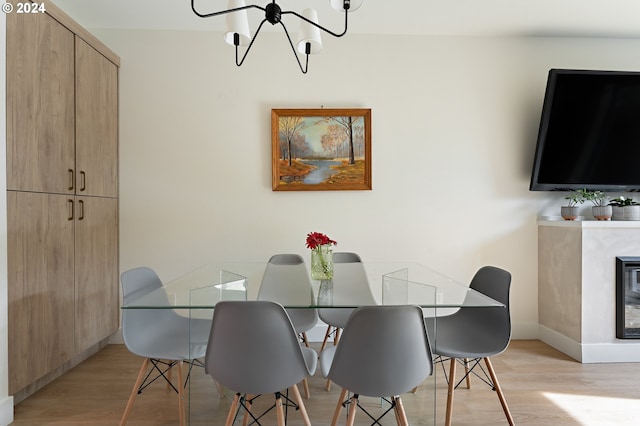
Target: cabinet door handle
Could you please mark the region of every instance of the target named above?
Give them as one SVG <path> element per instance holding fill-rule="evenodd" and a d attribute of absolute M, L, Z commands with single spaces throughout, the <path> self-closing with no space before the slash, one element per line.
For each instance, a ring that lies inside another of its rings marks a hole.
<path fill-rule="evenodd" d="M 70 221 L 74 219 L 74 203 L 72 199 L 68 199 L 69 211 L 68 221 L 69 219 Z"/>
<path fill-rule="evenodd" d="M 79 213 L 78 220 L 83 220 L 84 218 L 84 204 L 83 200 L 79 200 L 78 202 L 79 206 Z"/>
<path fill-rule="evenodd" d="M 70 184 L 68 188 L 68 190 L 73 190 L 75 181 L 74 170 L 72 169 L 68 169 L 69 174 L 70 178 Z"/>
<path fill-rule="evenodd" d="M 86 175 L 84 171 L 80 171 L 80 191 L 85 191 L 86 189 Z"/>

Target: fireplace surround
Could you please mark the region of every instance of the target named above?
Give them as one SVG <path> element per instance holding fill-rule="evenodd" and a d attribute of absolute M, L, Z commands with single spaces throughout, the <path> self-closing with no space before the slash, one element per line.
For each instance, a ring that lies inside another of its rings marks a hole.
<path fill-rule="evenodd" d="M 538 304 L 539 336 L 542 341 L 583 363 L 614 362 L 640 362 L 640 338 L 618 338 L 616 331 L 616 258 L 621 257 L 640 257 L 640 221 L 598 221 L 592 220 L 564 221 L 559 218 L 538 219 Z"/>

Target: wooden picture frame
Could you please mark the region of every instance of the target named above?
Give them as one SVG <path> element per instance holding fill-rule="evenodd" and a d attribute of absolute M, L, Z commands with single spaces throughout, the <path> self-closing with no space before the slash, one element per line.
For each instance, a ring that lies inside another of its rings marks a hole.
<path fill-rule="evenodd" d="M 277 191 L 353 190 L 371 190 L 371 109 L 272 109 L 272 190 Z"/>

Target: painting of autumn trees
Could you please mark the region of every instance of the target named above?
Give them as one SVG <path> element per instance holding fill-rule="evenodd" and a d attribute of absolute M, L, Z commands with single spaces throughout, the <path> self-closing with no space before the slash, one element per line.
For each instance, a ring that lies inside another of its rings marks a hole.
<path fill-rule="evenodd" d="M 371 189 L 371 109 L 311 109 L 274 110 L 272 112 L 272 142 L 273 190 L 316 190 Z"/>

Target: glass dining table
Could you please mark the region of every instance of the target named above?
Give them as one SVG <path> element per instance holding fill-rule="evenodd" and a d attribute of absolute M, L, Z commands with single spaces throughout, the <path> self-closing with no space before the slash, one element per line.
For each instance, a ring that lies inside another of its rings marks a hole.
<path fill-rule="evenodd" d="M 437 318 L 451 314 L 463 307 L 505 307 L 501 303 L 469 288 L 467 284 L 459 282 L 419 263 L 418 262 L 366 262 L 362 264 L 376 305 L 416 305 L 421 307 L 425 317 L 435 317 L 435 336 L 429 335 L 430 340 L 437 340 Z M 231 262 L 211 262 L 168 283 L 162 287 L 122 305 L 122 309 L 171 309 L 188 318 L 211 319 L 217 303 L 226 300 L 256 300 L 267 262 Z M 334 286 L 332 301 L 318 300 L 319 282 L 311 280 L 313 295 L 306 299 L 287 303 L 284 308 L 321 309 L 352 309 L 373 303 L 370 297 L 359 303 L 343 282 Z M 421 386 L 419 392 L 419 412 L 415 412 L 420 425 L 435 425 L 436 413 L 436 374 L 432 374 Z M 202 404 L 198 403 L 197 394 L 204 388 L 193 385 L 196 372 L 192 372 L 187 399 L 187 420 L 189 424 L 199 424 L 203 421 Z M 217 388 L 218 396 L 232 396 L 233 391 Z M 329 416 L 335 406 L 333 402 L 326 407 Z M 413 425 L 411 409 L 406 409 L 409 419 Z M 384 400 L 378 400 L 378 404 L 385 405 Z M 313 398 L 304 404 L 313 404 Z M 323 420 L 317 419 L 318 424 L 322 424 Z M 333 276 L 338 284 L 338 277 Z M 343 296 L 349 292 L 349 297 Z"/>

